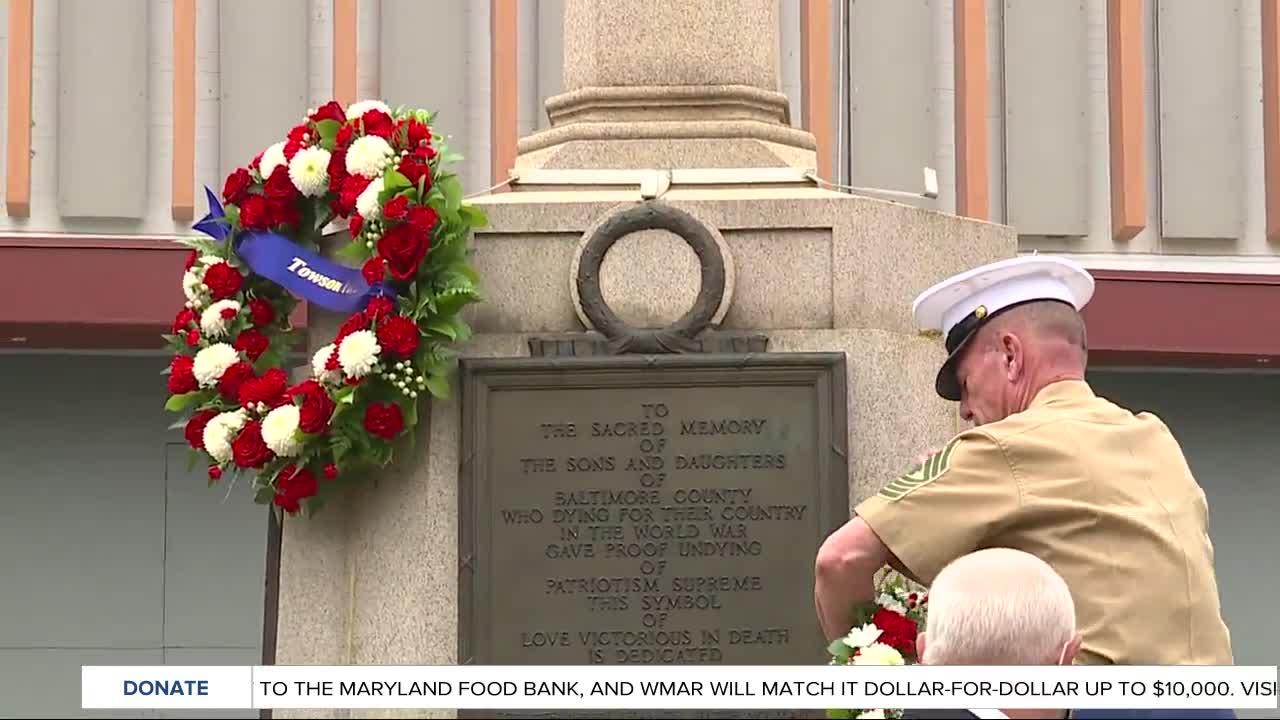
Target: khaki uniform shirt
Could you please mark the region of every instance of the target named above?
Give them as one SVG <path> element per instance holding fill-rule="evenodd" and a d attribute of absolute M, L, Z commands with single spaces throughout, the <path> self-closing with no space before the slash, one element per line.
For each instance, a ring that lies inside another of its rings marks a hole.
<path fill-rule="evenodd" d="M 1061 381 L 1044 388 L 1024 412 L 960 433 L 920 467 L 884 487 L 879 494 L 859 504 L 856 511 L 910 572 L 928 586 L 947 563 L 972 551 L 996 546 L 1024 550 L 1044 560 L 1064 578 L 1072 593 L 1083 640 L 1077 663 L 1232 665 L 1229 631 L 1221 618 L 1206 500 L 1170 430 L 1152 413 L 1135 414 L 1096 396 L 1084 381 Z"/>

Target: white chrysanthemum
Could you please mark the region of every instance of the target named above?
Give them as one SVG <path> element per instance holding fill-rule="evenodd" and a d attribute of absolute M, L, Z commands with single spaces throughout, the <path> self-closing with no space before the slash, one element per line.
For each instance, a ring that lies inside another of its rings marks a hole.
<path fill-rule="evenodd" d="M 201 256 L 197 259 L 197 263 L 195 267 L 199 267 L 201 273 L 210 266 L 216 264 L 223 262 L 226 262 L 226 259 L 210 254 L 206 254 Z"/>
<path fill-rule="evenodd" d="M 292 457 L 297 455 L 300 449 L 300 445 L 295 437 L 295 433 L 298 429 L 300 420 L 299 408 L 292 403 L 276 408 L 266 415 L 262 423 L 261 434 L 266 445 L 277 455 L 283 457 Z"/>
<path fill-rule="evenodd" d="M 247 415 L 243 409 L 232 412 L 224 412 L 211 419 L 207 424 L 203 433 L 203 440 L 205 451 L 219 463 L 224 463 L 232 458 L 232 449 L 231 444 L 235 436 L 245 424 L 247 420 Z"/>
<path fill-rule="evenodd" d="M 853 665 L 871 665 L 878 666 L 905 665 L 904 658 L 894 647 L 878 642 L 863 648 L 859 654 L 851 660 Z"/>
<path fill-rule="evenodd" d="M 356 139 L 347 150 L 345 162 L 348 173 L 372 179 L 380 175 L 388 158 L 393 157 L 395 153 L 391 145 L 383 138 L 373 135 L 368 135 Z"/>
<path fill-rule="evenodd" d="M 239 302 L 232 300 L 222 300 L 212 304 L 202 312 L 200 319 L 201 329 L 205 336 L 211 338 L 220 338 L 227 334 L 229 324 L 241 310 L 241 306 Z M 222 316 L 228 309 L 233 313 L 230 318 Z"/>
<path fill-rule="evenodd" d="M 886 716 L 883 709 L 875 709 L 873 710 L 868 710 L 861 712 L 858 716 L 859 720 L 884 720 Z"/>
<path fill-rule="evenodd" d="M 309 197 L 318 197 L 327 192 L 329 185 L 329 179 L 327 170 L 331 155 L 327 150 L 319 147 L 300 149 L 289 163 L 289 177 L 293 184 L 302 195 Z"/>
<path fill-rule="evenodd" d="M 184 273 L 182 281 L 183 290 L 186 297 L 191 303 L 198 303 L 201 299 L 201 293 L 204 287 L 202 278 L 200 274 L 196 272 L 196 265 L 192 268 Z"/>
<path fill-rule="evenodd" d="M 391 111 L 390 107 L 381 101 L 375 100 L 363 100 L 352 104 L 346 109 L 347 120 L 353 120 L 362 117 L 368 110 L 379 109 L 391 116 Z"/>
<path fill-rule="evenodd" d="M 282 165 L 286 165 L 286 159 L 284 153 L 285 141 L 281 141 L 269 147 L 263 154 L 259 166 L 259 171 L 264 181 L 269 178 L 275 167 Z"/>
<path fill-rule="evenodd" d="M 330 370 L 326 369 L 327 362 L 332 355 L 336 346 L 333 344 L 328 344 L 316 351 L 312 358 L 312 368 L 314 378 L 323 383 L 328 383 L 335 384 L 341 381 L 341 373 L 337 370 Z"/>
<path fill-rule="evenodd" d="M 381 349 L 373 332 L 368 330 L 361 330 L 353 333 L 344 338 L 339 346 L 338 353 L 338 360 L 345 374 L 350 377 L 357 378 L 365 376 L 372 370 L 378 359 Z"/>
<path fill-rule="evenodd" d="M 384 188 L 383 178 L 379 177 L 372 182 L 358 197 L 356 203 L 357 210 L 365 221 L 381 219 L 381 206 L 379 202 L 379 196 Z"/>
<path fill-rule="evenodd" d="M 871 623 L 858 627 L 854 626 L 843 639 L 844 644 L 851 648 L 856 649 L 866 647 L 876 642 L 883 631 Z"/>
<path fill-rule="evenodd" d="M 201 387 L 212 387 L 216 385 L 226 370 L 240 359 L 238 353 L 232 346 L 225 343 L 217 343 L 201 350 L 195 356 L 193 363 L 193 373 Z"/>

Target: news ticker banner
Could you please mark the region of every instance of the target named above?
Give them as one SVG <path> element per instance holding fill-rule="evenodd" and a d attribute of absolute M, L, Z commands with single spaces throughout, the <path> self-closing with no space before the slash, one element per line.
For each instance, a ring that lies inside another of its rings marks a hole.
<path fill-rule="evenodd" d="M 1012 667 L 916 666 L 484 666 L 82 666 L 82 708 L 87 709 L 563 709 L 738 709 L 911 708 L 1117 708 L 1228 708 L 1232 709 L 1277 708 L 1277 666 L 1016 666 Z"/>

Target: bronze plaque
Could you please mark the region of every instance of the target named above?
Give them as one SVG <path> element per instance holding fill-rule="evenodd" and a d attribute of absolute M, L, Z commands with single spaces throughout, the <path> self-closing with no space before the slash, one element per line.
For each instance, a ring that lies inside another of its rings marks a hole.
<path fill-rule="evenodd" d="M 686 355 L 462 360 L 463 452 L 460 494 L 459 662 L 496 665 L 676 664 L 825 664 L 828 657 L 813 606 L 813 562 L 821 541 L 848 518 L 845 369 L 843 353 L 747 355 Z M 774 711 L 756 716 L 792 717 L 795 713 Z M 678 714 L 709 717 L 705 710 Z"/>

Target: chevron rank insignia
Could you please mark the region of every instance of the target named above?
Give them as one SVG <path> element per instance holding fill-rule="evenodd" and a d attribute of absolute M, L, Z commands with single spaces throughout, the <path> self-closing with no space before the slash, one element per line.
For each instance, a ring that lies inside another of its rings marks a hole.
<path fill-rule="evenodd" d="M 949 468 L 949 461 L 954 448 L 959 440 L 954 438 L 940 451 L 932 455 L 909 473 L 905 474 L 889 483 L 879 491 L 879 496 L 890 501 L 897 501 L 919 488 L 929 484 L 946 473 Z"/>

